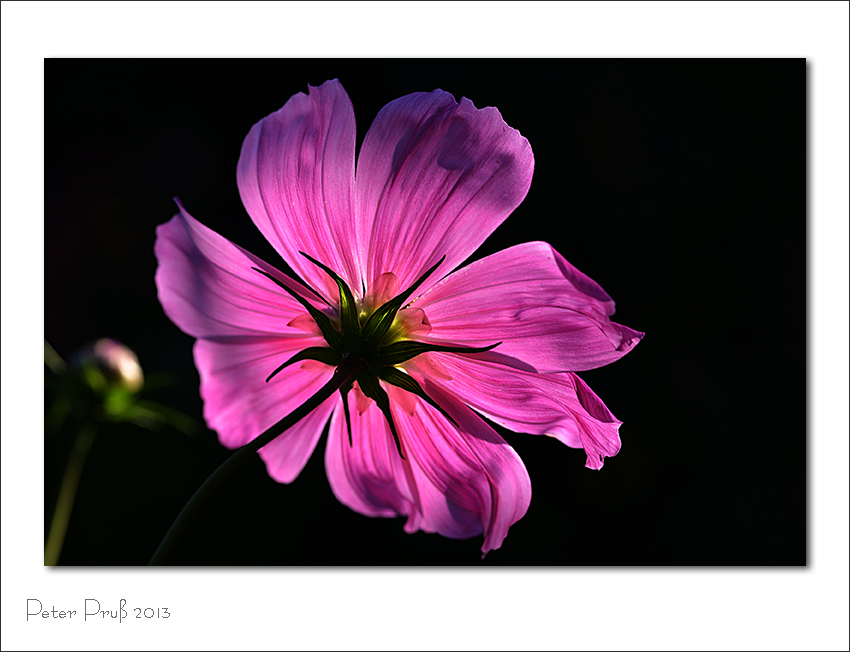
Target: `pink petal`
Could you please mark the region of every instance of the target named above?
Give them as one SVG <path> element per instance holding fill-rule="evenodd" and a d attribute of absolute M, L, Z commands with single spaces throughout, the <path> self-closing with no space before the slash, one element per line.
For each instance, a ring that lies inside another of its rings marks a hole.
<path fill-rule="evenodd" d="M 510 526 L 525 515 L 531 499 L 530 479 L 522 461 L 512 448 L 480 418 L 448 392 L 426 382 L 425 391 L 441 405 L 458 423 L 459 428 L 450 423 L 442 414 L 417 398 L 418 408 L 412 417 L 404 411 L 393 408 L 393 415 L 408 455 L 408 462 L 418 495 L 419 528 L 454 538 L 465 538 L 484 533 L 483 553 L 499 548 Z M 406 529 L 411 530 L 410 521 Z"/>
<path fill-rule="evenodd" d="M 259 450 L 259 454 L 264 461 L 270 476 L 277 481 L 283 483 L 291 483 L 300 473 L 312 454 L 328 420 L 335 407 L 340 403 L 337 395 L 330 397 L 308 415 L 264 447 Z M 279 418 L 283 418 L 289 412 L 279 412 Z"/>
<path fill-rule="evenodd" d="M 412 514 L 416 509 L 402 462 L 383 415 L 370 399 L 365 399 L 364 405 L 358 405 L 354 392 L 350 392 L 348 398 L 351 417 L 352 438 L 350 446 L 344 415 L 342 409 L 336 410 L 331 421 L 325 455 L 326 470 L 331 488 L 339 501 L 357 512 L 369 516 L 391 517 Z M 362 412 L 358 411 L 362 407 L 366 409 Z"/>
<path fill-rule="evenodd" d="M 415 365 L 407 365 L 413 375 L 420 378 L 418 358 L 429 357 L 438 358 L 451 376 L 450 380 L 431 380 L 457 396 L 465 403 L 493 421 L 516 432 L 551 435 L 571 447 L 584 449 L 587 455 L 586 467 L 596 469 L 602 468 L 603 458 L 615 455 L 620 449 L 619 427 L 621 423 L 579 377 L 573 373 L 555 374 L 540 374 L 518 370 L 498 363 L 477 359 L 479 356 L 432 353 L 414 359 Z"/>
<path fill-rule="evenodd" d="M 167 314 L 184 332 L 199 338 L 193 351 L 200 376 L 205 418 L 210 428 L 217 431 L 221 442 L 232 449 L 244 445 L 285 416 L 315 392 L 329 377 L 332 368 L 324 367 L 324 373 L 308 372 L 295 365 L 283 371 L 267 384 L 264 378 L 295 353 L 310 346 L 322 346 L 325 340 L 299 325 L 308 317 L 301 305 L 251 267 L 261 268 L 306 296 L 312 293 L 249 253 L 199 223 L 181 208 L 181 212 L 157 230 L 155 252 L 159 263 L 156 279 L 160 300 Z M 312 452 L 334 404 L 327 402 L 260 451 L 271 474 L 278 481 L 289 482 L 297 476 Z"/>
<path fill-rule="evenodd" d="M 438 400 L 460 425 L 460 431 L 435 410 L 414 396 L 415 409 L 413 415 L 401 408 L 397 388 L 385 386 L 389 394 L 393 415 L 407 458 L 400 458 L 383 414 L 373 403 L 363 414 L 356 413 L 354 399 L 350 398 L 353 447 L 349 443 L 342 411 L 338 409 L 332 417 L 326 454 L 326 469 L 332 489 L 342 503 L 367 516 L 408 516 L 405 531 L 411 533 L 420 529 L 454 538 L 467 538 L 484 533 L 483 553 L 498 548 L 507 534 L 508 528 L 525 514 L 531 497 L 530 479 L 521 460 L 505 441 L 468 408 L 439 388 L 431 387 Z"/>
<path fill-rule="evenodd" d="M 614 311 L 614 303 L 601 287 L 570 264 L 547 243 L 533 242 L 515 246 L 475 262 L 453 273 L 416 302 L 416 306 L 425 311 L 431 323 L 432 331 L 424 340 L 470 346 L 484 346 L 502 342 L 497 348 L 481 357 L 544 373 L 585 370 L 606 365 L 620 358 L 635 346 L 644 334 L 610 321 L 609 317 Z"/>
<path fill-rule="evenodd" d="M 220 342 L 201 339 L 196 342 L 194 349 L 195 362 L 201 377 L 201 395 L 204 401 L 204 417 L 210 428 L 218 432 L 221 443 L 231 448 L 237 448 L 249 442 L 291 412 L 316 392 L 330 377 L 333 370 L 328 365 L 319 370 L 305 363 L 295 364 L 281 371 L 267 384 L 264 379 L 276 368 L 304 346 L 286 348 L 290 341 L 271 338 L 247 338 Z M 276 446 L 268 445 L 264 457 L 269 465 L 270 458 L 279 460 L 280 467 L 273 476 L 287 482 L 297 475 L 315 445 L 318 436 L 312 430 L 301 428 L 287 437 L 289 447 L 305 446 L 305 454 L 293 453 L 291 458 L 281 458 Z M 317 409 L 327 417 L 327 404 Z M 306 437 L 308 442 L 294 443 L 300 437 Z M 318 344 L 315 337 L 307 346 Z"/>
<path fill-rule="evenodd" d="M 392 272 L 398 275 L 401 287 L 406 287 L 445 254 L 447 259 L 422 288 L 427 287 L 467 258 L 522 201 L 530 186 L 533 169 L 533 156 L 527 140 L 506 125 L 497 109 L 490 107 L 478 111 L 465 97 L 458 105 L 450 94 L 438 90 L 430 93 L 415 93 L 395 100 L 382 109 L 367 133 L 358 158 L 356 190 L 359 242 L 368 249 L 366 282 L 371 284 L 381 273 Z"/>
<path fill-rule="evenodd" d="M 574 374 L 570 374 L 575 382 L 577 395 L 581 404 L 587 411 L 589 418 L 583 416 L 577 412 L 573 413 L 581 421 L 581 444 L 588 456 L 586 467 L 599 470 L 603 466 L 604 458 L 616 455 L 620 448 L 620 440 L 615 428 L 611 426 L 612 422 L 620 424 L 604 404 L 584 382 L 581 378 Z"/>
<path fill-rule="evenodd" d="M 329 297 L 336 297 L 336 289 L 326 274 L 298 253 L 303 251 L 336 271 L 354 288 L 360 288 L 359 258 L 355 240 L 353 191 L 354 181 L 355 119 L 350 100 L 339 82 L 333 79 L 317 88 L 309 87 L 309 95 L 297 93 L 281 108 L 253 126 L 243 144 L 237 170 L 237 180 L 242 201 L 254 222 L 284 260 L 309 284 L 318 291 L 326 290 Z"/>
<path fill-rule="evenodd" d="M 273 275 L 303 295 L 313 294 L 261 260 L 206 227 L 189 215 L 181 206 L 181 211 L 168 222 L 158 227 L 155 251 L 158 263 L 155 279 L 161 304 L 169 318 L 185 332 L 195 337 L 272 336 L 282 340 L 295 339 L 300 340 L 309 335 L 298 329 L 287 325 L 307 312 L 298 303 L 268 279 L 251 268 L 257 267 Z M 299 344 L 286 345 L 287 350 Z"/>

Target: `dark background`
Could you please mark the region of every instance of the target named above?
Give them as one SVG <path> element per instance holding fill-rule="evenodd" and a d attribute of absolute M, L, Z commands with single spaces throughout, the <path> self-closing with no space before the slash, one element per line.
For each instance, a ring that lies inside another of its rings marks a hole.
<path fill-rule="evenodd" d="M 116 337 L 136 351 L 147 376 L 168 374 L 172 384 L 149 395 L 202 421 L 199 381 L 192 359 L 192 340 L 166 318 L 155 295 L 154 228 L 175 214 L 175 194 L 198 220 L 272 264 L 283 265 L 242 208 L 234 176 L 242 142 L 252 125 L 307 87 L 338 77 L 353 101 L 360 143 L 377 112 L 388 102 L 410 92 L 441 89 L 499 109 L 506 122 L 527 137 L 535 155 L 535 175 L 527 199 L 475 254 L 476 259 L 524 241 L 545 239 L 617 301 L 616 321 L 647 333 L 635 350 L 613 365 L 580 374 L 620 420 L 623 448 L 597 472 L 584 468 L 585 454 L 551 439 L 500 431 L 523 458 L 534 486 L 531 506 L 499 549 L 480 562 L 481 536 L 461 542 L 428 533 L 404 534 L 403 519 L 372 519 L 355 513 L 335 500 L 324 473 L 324 437 L 303 472 L 291 486 L 272 481 L 258 456 L 232 475 L 199 512 L 169 560 L 181 565 L 802 565 L 806 563 L 806 69 L 804 60 L 495 60 L 64 60 L 45 61 L 45 337 L 62 356 L 97 336 Z M 70 565 L 144 565 L 189 496 L 229 453 L 205 427 L 193 438 L 167 428 L 155 433 L 132 425 L 103 426 L 88 458 L 60 563 Z M 48 518 L 73 432 L 73 422 L 45 444 L 45 498 Z"/>

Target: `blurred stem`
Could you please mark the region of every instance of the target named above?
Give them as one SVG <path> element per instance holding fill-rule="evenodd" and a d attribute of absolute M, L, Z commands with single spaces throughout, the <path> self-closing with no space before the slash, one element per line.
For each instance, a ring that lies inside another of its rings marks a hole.
<path fill-rule="evenodd" d="M 51 370 L 54 374 L 59 375 L 63 374 L 67 369 L 67 365 L 61 357 L 45 339 L 44 342 L 44 355 L 45 363 Z"/>
<path fill-rule="evenodd" d="M 55 435 L 59 433 L 71 409 L 71 405 L 65 397 L 60 395 L 54 401 L 48 413 L 45 418 L 45 432 Z"/>
<path fill-rule="evenodd" d="M 280 421 L 234 453 L 217 468 L 199 488 L 184 507 L 166 534 L 150 561 L 148 565 L 161 565 L 188 522 L 198 509 L 225 478 L 250 456 L 306 416 L 342 387 L 362 366 L 356 361 L 344 364 L 337 368 L 329 381 L 304 403 Z"/>
<path fill-rule="evenodd" d="M 96 425 L 87 419 L 82 424 L 69 457 L 62 480 L 44 552 L 44 566 L 56 566 L 62 550 L 80 479 L 89 451 L 96 435 Z"/>

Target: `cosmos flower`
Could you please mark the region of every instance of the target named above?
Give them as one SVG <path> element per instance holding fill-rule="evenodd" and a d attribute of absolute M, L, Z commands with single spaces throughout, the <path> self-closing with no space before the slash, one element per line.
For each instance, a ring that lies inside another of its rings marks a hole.
<path fill-rule="evenodd" d="M 291 278 L 193 219 L 184 209 L 156 230 L 157 288 L 165 312 L 184 332 L 196 338 L 193 355 L 200 374 L 205 419 L 226 447 L 241 447 L 316 393 L 344 360 L 358 360 L 358 373 L 309 415 L 259 450 L 272 478 L 291 483 L 301 471 L 330 419 L 325 462 L 330 485 L 340 502 L 367 516 L 407 516 L 405 531 L 436 532 L 456 539 L 484 534 L 483 553 L 500 547 L 511 525 L 525 514 L 531 498 L 530 478 L 519 456 L 480 415 L 517 432 L 549 435 L 588 453 L 586 466 L 596 469 L 619 450 L 619 422 L 575 373 L 614 362 L 634 347 L 643 334 L 609 321 L 615 304 L 603 290 L 543 241 L 520 244 L 457 269 L 523 200 L 530 186 L 534 161 L 528 141 L 507 125 L 494 107 L 479 109 L 440 90 L 411 94 L 390 103 L 380 112 L 365 137 L 355 168 L 355 120 L 351 102 L 338 80 L 293 96 L 284 107 L 255 124 L 245 139 L 238 164 L 237 181 L 242 201 L 257 227 L 300 279 Z"/>

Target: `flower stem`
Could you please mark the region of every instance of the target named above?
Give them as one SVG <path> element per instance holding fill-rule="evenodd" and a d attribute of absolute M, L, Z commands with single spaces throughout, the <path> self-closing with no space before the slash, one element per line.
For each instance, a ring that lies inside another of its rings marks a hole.
<path fill-rule="evenodd" d="M 90 421 L 86 420 L 81 427 L 68 460 L 62 480 L 44 551 L 44 566 L 56 566 L 62 550 L 80 479 L 87 456 L 96 435 L 96 425 Z"/>
<path fill-rule="evenodd" d="M 45 363 L 55 375 L 63 375 L 67 370 L 67 365 L 66 363 L 46 340 L 44 340 L 44 355 Z"/>
<path fill-rule="evenodd" d="M 184 507 L 168 531 L 147 565 L 161 565 L 188 522 L 198 509 L 225 478 L 250 456 L 306 416 L 342 387 L 360 368 L 360 363 L 356 362 L 344 363 L 337 368 L 330 380 L 305 402 L 280 421 L 269 428 L 253 440 L 235 452 L 217 468 L 199 488 Z"/>

